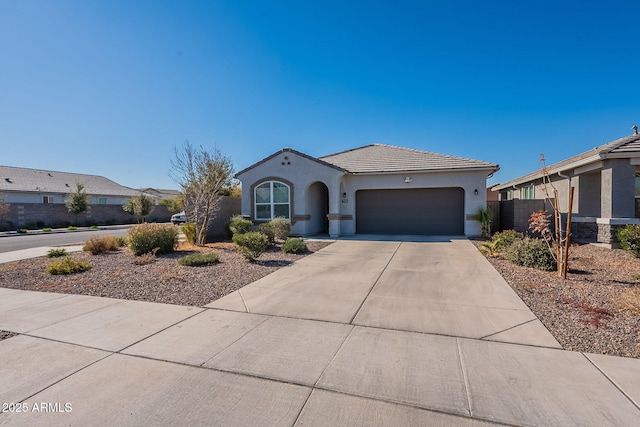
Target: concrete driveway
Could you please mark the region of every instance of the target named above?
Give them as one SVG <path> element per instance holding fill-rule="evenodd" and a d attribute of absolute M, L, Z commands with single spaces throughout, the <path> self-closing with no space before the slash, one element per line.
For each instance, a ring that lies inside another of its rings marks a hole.
<path fill-rule="evenodd" d="M 0 342 L 1 402 L 25 403 L 26 413 L 13 411 L 0 415 L 0 423 L 32 425 L 364 425 L 487 425 L 498 423 L 513 425 L 636 425 L 640 415 L 640 360 L 565 351 L 467 239 L 396 239 L 340 240 L 322 250 L 202 308 L 187 307 L 77 296 L 0 289 L 0 328 L 23 334 Z M 60 411 L 33 410 L 42 406 Z"/>

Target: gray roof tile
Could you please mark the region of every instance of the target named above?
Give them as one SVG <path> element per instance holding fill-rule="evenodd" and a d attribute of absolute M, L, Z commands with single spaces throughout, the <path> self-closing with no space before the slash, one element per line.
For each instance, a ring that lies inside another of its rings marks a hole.
<path fill-rule="evenodd" d="M 417 150 L 382 144 L 374 144 L 322 157 L 320 160 L 337 166 L 351 173 L 374 173 L 420 171 L 459 170 L 464 169 L 481 169 L 498 170 L 500 166 L 492 163 Z"/>
<path fill-rule="evenodd" d="M 101 176 L 33 169 L 5 166 L 0 166 L 0 192 L 5 191 L 28 192 L 55 193 L 69 194 L 75 191 L 77 183 L 83 184 L 88 195 L 116 196 L 131 197 L 139 194 L 139 191 L 120 185 L 106 178 Z"/>
<path fill-rule="evenodd" d="M 547 170 L 549 174 L 553 174 L 573 169 L 579 166 L 601 160 L 611 154 L 635 156 L 640 155 L 640 135 L 634 134 L 597 147 L 557 163 L 547 166 Z M 534 180 L 539 179 L 543 176 L 542 167 L 538 170 L 495 187 L 498 190 L 504 189 L 516 185 Z"/>

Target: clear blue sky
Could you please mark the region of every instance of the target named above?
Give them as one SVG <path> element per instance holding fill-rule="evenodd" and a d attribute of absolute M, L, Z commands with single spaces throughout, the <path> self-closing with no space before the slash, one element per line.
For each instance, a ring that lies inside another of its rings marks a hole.
<path fill-rule="evenodd" d="M 318 1 L 58 0 L 0 0 L 0 164 L 103 175 L 129 187 L 177 188 L 168 175 L 173 147 L 187 141 L 207 147 L 215 145 L 231 158 L 238 171 L 286 146 L 316 157 L 376 142 L 495 162 L 503 168 L 489 183 L 503 182 L 539 168 L 539 152 L 551 163 L 632 133 L 631 126 L 640 123 L 640 1 L 541 1 L 454 1 Z"/>

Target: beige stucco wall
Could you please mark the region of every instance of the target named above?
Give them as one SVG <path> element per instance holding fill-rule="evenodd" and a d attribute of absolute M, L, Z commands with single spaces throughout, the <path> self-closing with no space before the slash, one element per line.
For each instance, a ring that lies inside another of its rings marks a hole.
<path fill-rule="evenodd" d="M 340 182 L 343 172 L 297 154 L 285 151 L 238 176 L 242 184 L 243 189 L 242 196 L 242 214 L 251 216 L 253 221 L 253 186 L 267 180 L 282 180 L 293 185 L 291 210 L 292 224 L 291 233 L 295 235 L 305 235 L 313 232 L 312 228 L 317 223 L 315 219 L 311 222 L 304 220 L 295 220 L 295 216 L 307 216 L 305 200 L 305 195 L 309 187 L 316 182 L 321 182 L 327 186 L 329 195 L 329 213 L 340 213 L 340 196 L 339 192 Z"/>
<path fill-rule="evenodd" d="M 463 189 L 465 194 L 465 219 L 464 231 L 466 236 L 480 235 L 481 229 L 479 222 L 468 218 L 481 207 L 486 207 L 486 179 L 489 171 L 432 172 L 393 174 L 368 174 L 356 175 L 346 174 L 340 170 L 294 153 L 285 151 L 238 175 L 243 187 L 242 202 L 242 214 L 249 216 L 255 221 L 253 212 L 254 196 L 253 188 L 264 181 L 273 180 L 280 180 L 292 186 L 292 203 L 291 207 L 292 227 L 292 234 L 305 235 L 316 232 L 321 221 L 314 217 L 309 217 L 311 208 L 317 212 L 317 203 L 309 201 L 307 194 L 311 185 L 320 181 L 328 188 L 328 212 L 330 216 L 341 219 L 332 219 L 329 224 L 330 235 L 355 235 L 357 217 L 355 217 L 355 194 L 357 190 L 372 189 L 393 189 L 459 187 Z M 411 183 L 404 183 L 406 175 L 411 177 Z M 319 193 L 313 189 L 312 194 Z"/>

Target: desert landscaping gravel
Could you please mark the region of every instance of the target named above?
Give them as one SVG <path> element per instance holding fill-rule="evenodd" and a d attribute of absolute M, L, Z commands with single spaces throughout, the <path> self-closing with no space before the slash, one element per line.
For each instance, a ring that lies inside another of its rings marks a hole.
<path fill-rule="evenodd" d="M 490 262 L 566 350 L 640 358 L 640 259 L 622 250 L 612 250 L 592 245 L 581 245 L 571 247 L 568 279 L 563 281 L 555 272 L 546 272 L 514 265 L 499 257 L 487 257 Z M 231 243 L 215 243 L 199 251 L 219 253 L 221 263 L 204 267 L 184 267 L 177 264 L 178 257 L 194 252 L 194 248 L 184 248 L 173 254 L 158 256 L 154 263 L 146 265 L 134 265 L 136 258 L 126 249 L 105 255 L 93 256 L 87 253 L 74 253 L 71 257 L 91 262 L 92 268 L 87 272 L 63 276 L 52 276 L 44 271 L 54 260 L 45 258 L 38 258 L 4 264 L 0 264 L 0 287 L 40 291 L 79 294 L 184 305 L 203 306 L 305 256 L 330 244 L 327 240 L 307 242 L 310 252 L 303 255 L 284 254 L 278 249 L 270 250 L 251 264 L 238 254 Z M 0 340 L 15 335 L 0 330 Z M 474 244 L 479 247 L 484 241 L 474 240 Z"/>
<path fill-rule="evenodd" d="M 514 265 L 500 257 L 487 257 L 490 262 L 566 350 L 640 358 L 640 260 L 629 253 L 618 249 L 613 250 L 591 244 L 571 246 L 569 261 L 569 271 L 566 281 L 559 277 L 557 272 L 547 272 Z M 478 247 L 483 241 L 474 241 Z"/>
<path fill-rule="evenodd" d="M 135 261 L 140 260 L 125 248 L 117 252 L 94 256 L 86 252 L 74 253 L 70 255 L 74 259 L 86 261 L 91 264 L 91 269 L 86 272 L 67 275 L 50 275 L 44 270 L 56 260 L 42 257 L 14 262 L 0 265 L 0 287 L 28 290 L 76 294 L 182 305 L 203 306 L 296 261 L 330 244 L 330 241 L 312 241 L 307 243 L 310 252 L 301 255 L 285 254 L 280 249 L 274 248 L 261 255 L 257 261 L 249 262 L 237 253 L 232 243 L 221 243 L 211 244 L 197 250 L 204 252 L 217 252 L 220 258 L 220 263 L 208 266 L 192 267 L 179 266 L 177 258 L 194 252 L 195 248 L 181 249 L 171 254 L 157 256 L 155 262 L 145 265 L 135 265 Z"/>

